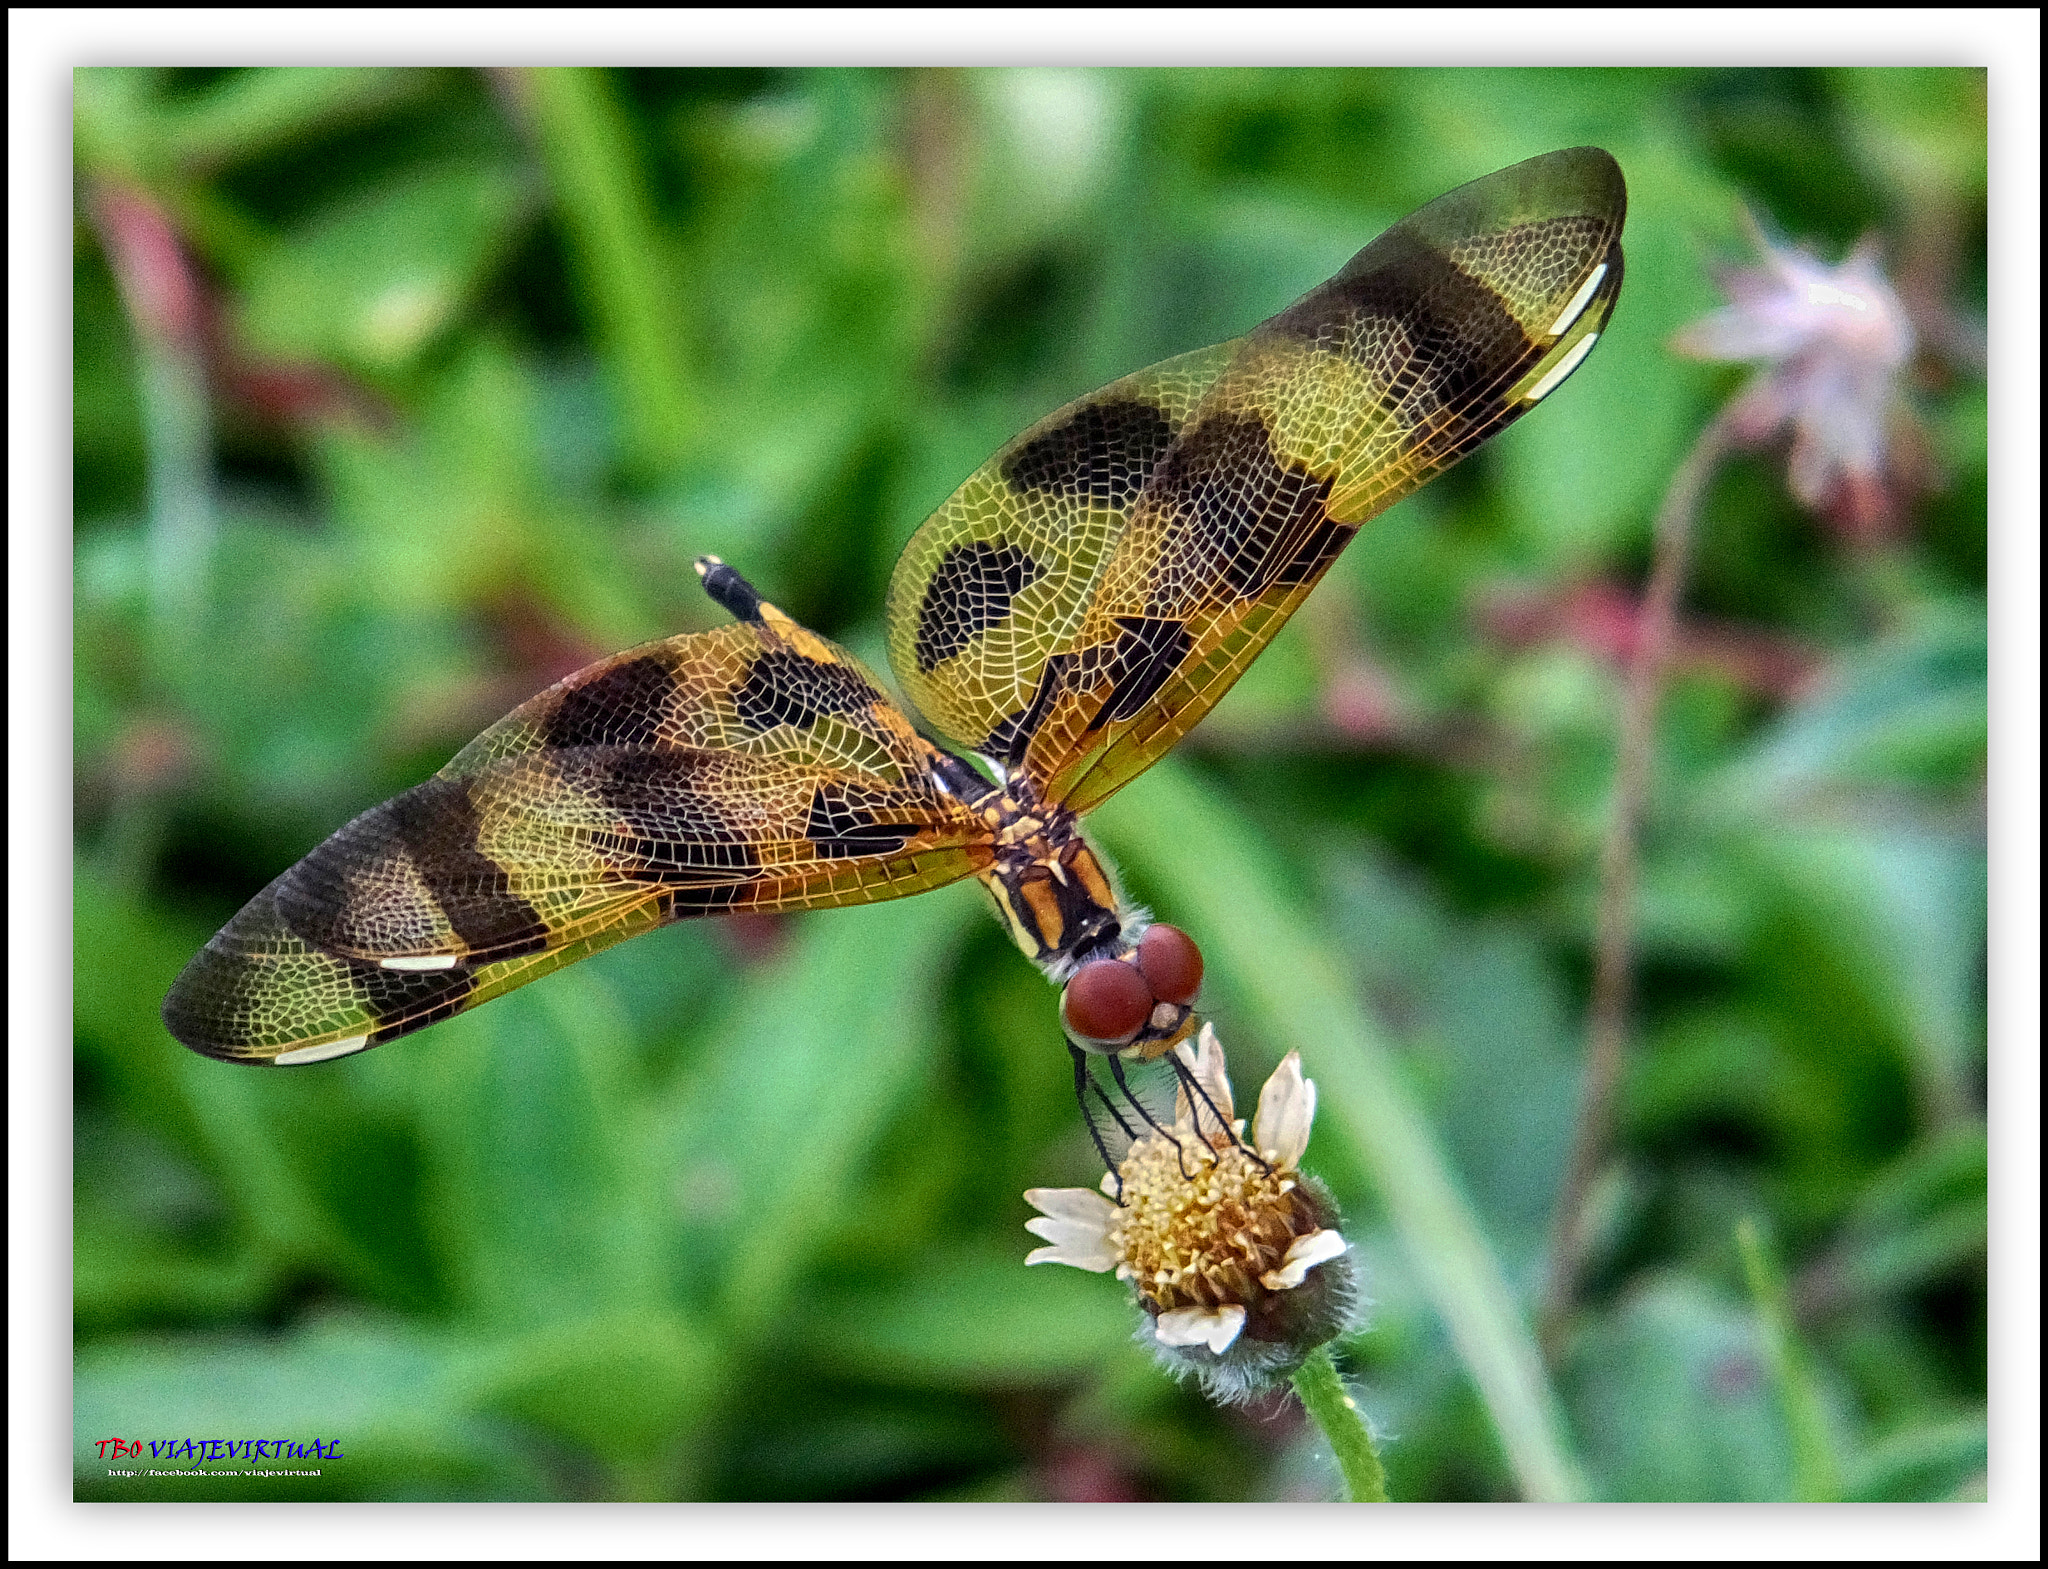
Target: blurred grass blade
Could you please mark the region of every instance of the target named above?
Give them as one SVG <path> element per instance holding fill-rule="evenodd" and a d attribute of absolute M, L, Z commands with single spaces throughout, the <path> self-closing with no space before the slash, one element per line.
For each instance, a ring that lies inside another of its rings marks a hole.
<path fill-rule="evenodd" d="M 1944 1422 L 1916 1425 L 1882 1440 L 1856 1458 L 1846 1490 L 1849 1498 L 1857 1502 L 1908 1501 L 1955 1497 L 1974 1480 L 1983 1482 L 1988 1468 L 1988 1422 L 1980 1412 Z"/>
<path fill-rule="evenodd" d="M 1763 1330 L 1764 1347 L 1790 1436 L 1795 1496 L 1800 1501 L 1837 1501 L 1843 1496 L 1841 1477 L 1819 1395 L 1804 1360 L 1786 1305 L 1784 1286 L 1764 1246 L 1760 1230 L 1754 1219 L 1746 1218 L 1737 1224 L 1736 1238 L 1752 1299 Z"/>
<path fill-rule="evenodd" d="M 1285 875 L 1259 843 L 1257 831 L 1171 759 L 1152 770 L 1142 790 L 1146 811 L 1108 811 L 1100 825 L 1105 843 L 1166 895 L 1232 989 L 1252 1002 L 1276 1044 L 1300 1050 L 1329 1107 L 1345 1125 L 1490 1415 L 1525 1497 L 1536 1501 L 1582 1497 L 1583 1486 L 1564 1434 L 1562 1415 L 1511 1289 L 1421 1109 L 1406 1088 L 1386 1043 L 1344 981 L 1338 961 L 1285 897 Z"/>
<path fill-rule="evenodd" d="M 820 1237 L 859 1203 L 858 1182 L 871 1148 L 927 1069 L 948 950 L 979 911 L 974 894 L 964 887 L 893 902 L 838 911 L 796 925 L 787 953 L 755 969 L 724 1027 L 716 1030 L 666 1121 L 669 1136 L 656 1144 L 684 1214 L 686 1295 L 710 1294 L 709 1304 L 736 1331 L 772 1324 L 780 1299 L 806 1265 Z"/>
<path fill-rule="evenodd" d="M 212 473 L 212 418 L 204 359 L 201 288 L 187 261 L 181 241 L 159 203 L 139 188 L 106 180 L 93 186 L 91 206 L 109 267 L 115 277 L 134 337 L 147 473 L 150 607 L 164 655 L 174 663 L 195 636 L 206 593 L 206 573 L 215 530 Z"/>
<path fill-rule="evenodd" d="M 191 169 L 248 159 L 272 148 L 331 129 L 336 124 L 367 117 L 427 88 L 433 79 L 427 72 L 386 67 L 300 67 L 238 70 L 194 98 L 163 106 L 159 153 L 170 162 Z"/>
<path fill-rule="evenodd" d="M 688 440 L 693 417 L 678 311 L 673 308 L 671 275 L 657 231 L 640 159 L 607 76 L 593 69 L 542 68 L 519 73 L 514 79 L 529 108 L 572 251 L 579 263 L 596 331 L 615 376 L 633 462 L 650 478 L 674 469 Z"/>

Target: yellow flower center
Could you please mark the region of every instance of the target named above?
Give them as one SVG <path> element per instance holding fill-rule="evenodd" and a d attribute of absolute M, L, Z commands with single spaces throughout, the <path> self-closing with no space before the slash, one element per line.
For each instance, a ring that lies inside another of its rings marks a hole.
<path fill-rule="evenodd" d="M 1183 1131 L 1180 1152 L 1160 1135 L 1148 1135 L 1134 1144 L 1119 1167 L 1125 1205 L 1109 1228 L 1107 1240 L 1121 1261 L 1118 1273 L 1129 1280 L 1154 1310 L 1256 1303 L 1266 1294 L 1259 1277 L 1278 1268 L 1294 1238 L 1319 1229 L 1315 1210 L 1292 1176 L 1278 1167 L 1268 1171 L 1235 1143 L 1217 1149 Z"/>

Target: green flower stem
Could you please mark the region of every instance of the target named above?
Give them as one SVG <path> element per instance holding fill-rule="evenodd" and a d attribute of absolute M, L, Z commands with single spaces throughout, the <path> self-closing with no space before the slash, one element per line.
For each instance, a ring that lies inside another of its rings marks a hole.
<path fill-rule="evenodd" d="M 610 75 L 588 68 L 535 68 L 512 77 L 528 105 L 562 220 L 619 394 L 631 460 L 645 478 L 666 478 L 686 451 L 695 419 L 689 366 L 674 319 L 676 286 L 661 238 L 640 155 Z"/>
<path fill-rule="evenodd" d="M 1388 1502 L 1383 1468 L 1365 1422 L 1353 1399 L 1347 1395 L 1327 1347 L 1318 1347 L 1290 1380 L 1308 1415 L 1327 1440 L 1345 1481 L 1348 1502 Z"/>
<path fill-rule="evenodd" d="M 1840 1501 L 1844 1492 L 1822 1402 L 1796 1335 L 1781 1279 L 1756 1220 L 1745 1217 L 1736 1226 L 1736 1241 L 1762 1333 L 1766 1356 L 1790 1436 L 1796 1498 L 1800 1501 Z"/>

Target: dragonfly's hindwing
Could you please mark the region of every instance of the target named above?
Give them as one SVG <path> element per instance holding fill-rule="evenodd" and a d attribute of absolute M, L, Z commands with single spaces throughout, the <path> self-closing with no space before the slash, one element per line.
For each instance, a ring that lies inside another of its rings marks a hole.
<path fill-rule="evenodd" d="M 207 1053 L 236 1060 L 306 1062 L 385 1041 L 472 1006 L 663 922 L 699 914 L 846 905 L 920 892 L 980 871 L 990 860 L 985 823 L 933 783 L 934 753 L 852 657 L 764 606 L 762 619 L 654 643 L 598 663 L 523 706 L 463 750 L 439 775 L 356 818 L 264 890 L 186 968 L 164 1004 L 172 1034 Z"/>

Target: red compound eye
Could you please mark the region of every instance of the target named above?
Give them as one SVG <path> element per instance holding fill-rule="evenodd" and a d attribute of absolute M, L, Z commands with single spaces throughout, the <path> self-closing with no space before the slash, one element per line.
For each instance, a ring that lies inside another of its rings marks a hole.
<path fill-rule="evenodd" d="M 1199 990 L 1203 974 L 1203 961 L 1197 946 L 1185 933 L 1170 925 L 1154 924 L 1147 929 L 1137 947 L 1137 964 L 1155 997 L 1160 1001 L 1183 1006 L 1192 1004 Z"/>
<path fill-rule="evenodd" d="M 1083 964 L 1068 982 L 1062 998 L 1062 1018 L 1068 1032 L 1079 1041 L 1115 1045 L 1127 1044 L 1145 1024 L 1155 1003 L 1146 979 L 1133 965 L 1119 960 L 1099 959 Z"/>

